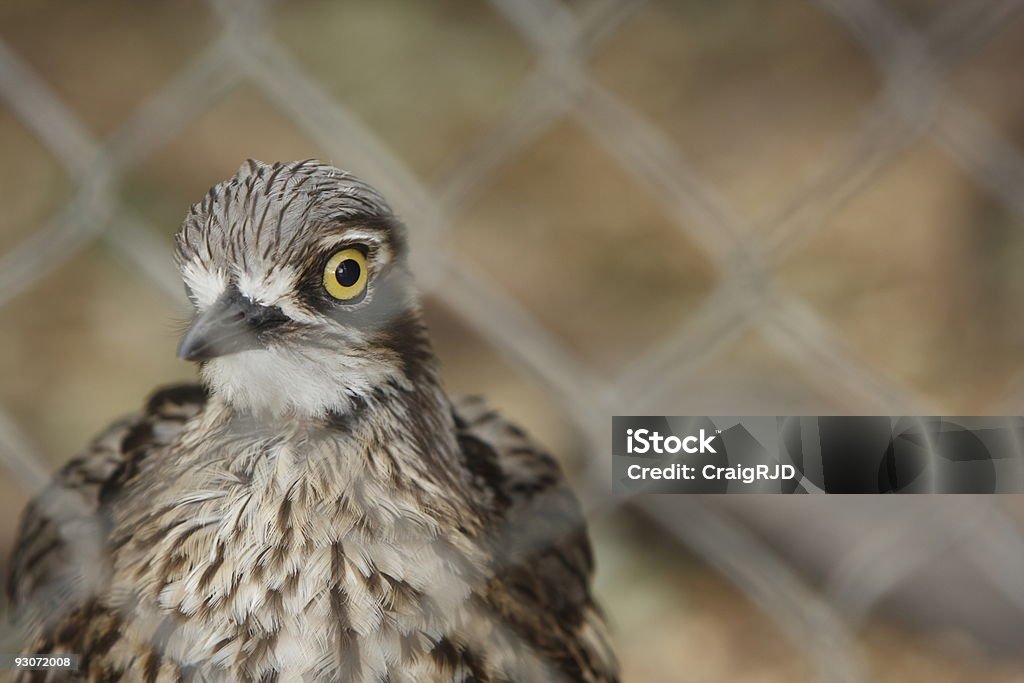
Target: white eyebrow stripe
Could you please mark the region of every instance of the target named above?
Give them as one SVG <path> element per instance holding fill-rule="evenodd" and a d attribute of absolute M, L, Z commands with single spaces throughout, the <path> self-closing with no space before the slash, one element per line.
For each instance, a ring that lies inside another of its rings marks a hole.
<path fill-rule="evenodd" d="M 192 293 L 197 305 L 201 308 L 209 307 L 217 300 L 227 287 L 228 281 L 226 273 L 220 269 L 211 271 L 196 261 L 189 261 L 182 266 L 182 274 L 185 281 Z"/>
<path fill-rule="evenodd" d="M 246 297 L 265 306 L 275 305 L 294 291 L 298 278 L 296 271 L 290 267 L 279 267 L 265 273 L 242 272 L 238 273 L 238 290 Z"/>

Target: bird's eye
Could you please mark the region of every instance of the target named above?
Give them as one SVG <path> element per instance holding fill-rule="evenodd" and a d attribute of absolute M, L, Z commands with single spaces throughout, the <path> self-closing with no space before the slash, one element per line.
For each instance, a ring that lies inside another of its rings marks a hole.
<path fill-rule="evenodd" d="M 366 255 L 358 248 L 346 248 L 337 252 L 328 259 L 323 276 L 323 283 L 326 290 L 333 298 L 343 301 L 350 301 L 361 295 L 365 290 L 368 276 L 366 264 Z"/>

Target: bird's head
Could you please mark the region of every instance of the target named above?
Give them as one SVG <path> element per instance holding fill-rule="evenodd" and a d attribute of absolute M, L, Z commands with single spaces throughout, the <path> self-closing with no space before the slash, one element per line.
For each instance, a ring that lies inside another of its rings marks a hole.
<path fill-rule="evenodd" d="M 417 365 L 431 358 L 420 319 L 407 265 L 405 231 L 382 197 L 373 188 L 347 172 L 314 161 L 268 164 L 250 160 L 230 179 L 211 188 L 203 200 L 192 207 L 177 238 L 177 262 L 196 313 L 177 350 L 181 358 L 202 363 L 202 376 L 212 391 L 237 408 L 257 413 L 321 416 L 333 412 L 344 413 L 359 401 L 410 382 Z"/>

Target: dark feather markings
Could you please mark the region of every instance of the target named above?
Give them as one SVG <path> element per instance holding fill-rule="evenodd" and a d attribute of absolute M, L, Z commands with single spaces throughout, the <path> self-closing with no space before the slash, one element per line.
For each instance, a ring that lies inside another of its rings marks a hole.
<path fill-rule="evenodd" d="M 455 401 L 455 422 L 465 465 L 476 477 L 478 484 L 491 492 L 497 515 L 490 532 L 493 561 L 493 578 L 485 602 L 515 634 L 543 660 L 553 664 L 564 681 L 617 681 L 617 666 L 610 652 L 591 652 L 591 645 L 581 639 L 587 612 L 598 614 L 590 589 L 593 556 L 582 512 L 556 461 L 516 427 L 485 406 L 479 399 L 472 398 Z"/>
<path fill-rule="evenodd" d="M 90 671 L 95 680 L 118 680 L 123 672 L 90 668 L 92 662 L 99 662 L 120 637 L 121 622 L 115 614 L 98 603 L 89 595 L 65 591 L 64 582 L 74 581 L 73 572 L 100 567 L 81 567 L 83 562 L 102 562 L 106 555 L 102 548 L 95 548 L 96 556 L 88 559 L 77 557 L 72 541 L 81 541 L 62 529 L 69 525 L 76 528 L 89 520 L 101 534 L 108 528 L 104 503 L 130 482 L 153 447 L 167 444 L 188 419 L 201 412 L 206 400 L 206 390 L 196 385 L 176 385 L 156 392 L 149 399 L 142 414 L 118 421 L 94 440 L 85 452 L 69 461 L 55 477 L 53 482 L 26 508 L 8 570 L 6 588 L 14 620 L 28 640 L 26 650 L 39 654 L 74 653 L 82 655 L 81 671 Z M 145 671 L 159 670 L 160 661 L 147 661 Z M 63 596 L 58 604 L 49 596 Z M 21 681 L 35 679 L 22 676 Z"/>
<path fill-rule="evenodd" d="M 499 415 L 477 404 L 457 403 L 452 418 L 464 467 L 490 508 L 487 535 L 493 555 L 491 578 L 479 599 L 532 651 L 559 671 L 556 680 L 616 682 L 614 663 L 581 639 L 586 612 L 596 610 L 589 587 L 593 561 L 582 514 L 555 461 Z M 203 408 L 207 393 L 195 386 L 176 386 L 152 396 L 143 415 L 98 438 L 90 452 L 74 460 L 61 475 L 64 481 L 73 481 L 97 517 L 104 516 L 101 495 L 113 497 L 145 469 L 145 459 Z M 105 671 L 105 654 L 120 637 L 118 617 L 94 602 L 84 602 L 57 624 L 41 629 L 34 642 L 37 653 L 72 651 L 87 655 L 82 666 L 103 681 L 108 674 L 115 681 L 123 671 Z M 45 564 L 67 562 L 56 526 L 61 520 L 49 519 L 31 506 L 21 528 L 32 531 L 32 539 L 22 538 L 20 560 L 13 563 L 8 585 L 10 593 L 24 600 L 28 591 L 46 590 L 28 579 L 48 576 Z M 445 618 L 429 598 L 397 578 L 382 573 L 367 583 L 367 589 L 395 609 L 417 609 L 432 621 Z M 444 666 L 460 667 L 469 681 L 492 681 L 485 655 L 450 639 L 428 645 L 430 656 Z M 336 647 L 350 673 L 362 671 L 358 639 L 348 622 L 346 594 L 333 590 L 328 599 L 338 625 Z M 282 563 L 292 541 L 287 533 L 281 546 L 264 549 L 256 565 Z M 139 662 L 144 681 L 157 679 L 165 663 L 155 652 Z M 343 547 L 339 543 L 332 552 L 332 577 L 340 585 L 347 570 Z M 198 581 L 208 583 L 223 561 L 223 548 L 218 548 L 216 560 Z M 278 524 L 288 528 L 290 499 L 286 495 L 277 518 Z M 402 651 L 423 651 L 417 639 L 403 639 Z M 414 345 L 407 351 L 414 363 L 430 353 Z M 290 575 L 279 590 L 294 591 L 299 575 Z M 477 570 L 467 564 L 452 569 L 468 576 Z M 281 602 L 281 594 L 268 595 L 267 600 Z M 333 428 L 346 429 L 345 420 L 340 420 Z M 191 673 L 182 669 L 180 677 L 186 681 Z M 420 446 L 429 458 L 429 443 Z"/>

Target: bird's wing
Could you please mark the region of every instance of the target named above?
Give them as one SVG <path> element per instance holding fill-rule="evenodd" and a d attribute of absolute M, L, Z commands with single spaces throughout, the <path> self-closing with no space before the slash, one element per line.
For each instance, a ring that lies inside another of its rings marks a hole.
<path fill-rule="evenodd" d="M 590 543 L 582 511 L 557 462 L 519 428 L 491 410 L 479 398 L 464 398 L 455 401 L 454 410 L 459 441 L 467 464 L 479 481 L 493 493 L 498 520 L 494 533 L 496 565 L 494 579 L 488 593 L 488 603 L 517 636 L 556 668 L 545 680 L 611 683 L 618 681 L 618 664 L 608 641 L 604 621 L 592 597 L 590 586 L 594 566 Z"/>
<path fill-rule="evenodd" d="M 156 453 L 174 439 L 186 421 L 201 410 L 206 398 L 205 391 L 196 385 L 181 385 L 162 389 L 153 394 L 142 412 L 119 420 L 107 428 L 80 454 L 67 463 L 48 486 L 29 503 L 22 517 L 18 535 L 9 564 L 6 589 L 12 615 L 29 644 L 35 643 L 47 632 L 67 622 L 76 613 L 81 613 L 106 583 L 107 555 L 106 548 L 107 530 L 102 508 L 103 502 L 130 479 L 141 459 Z"/>

